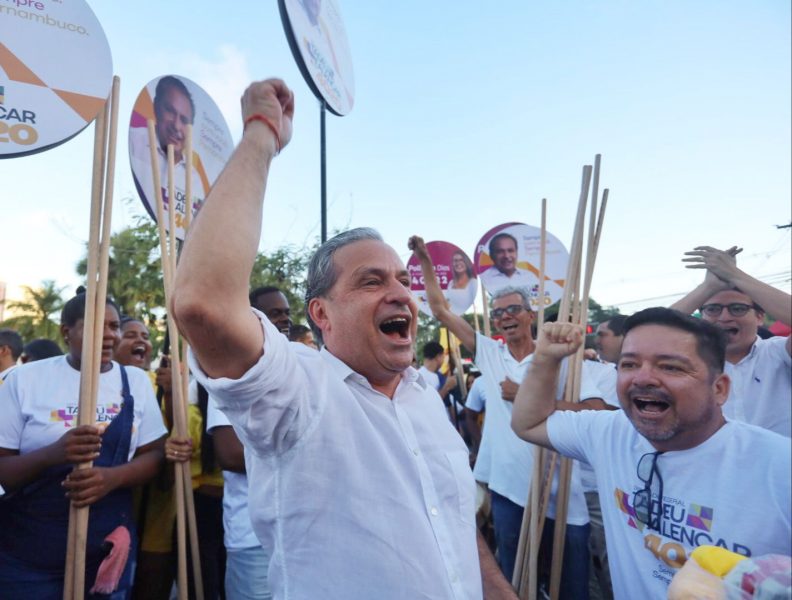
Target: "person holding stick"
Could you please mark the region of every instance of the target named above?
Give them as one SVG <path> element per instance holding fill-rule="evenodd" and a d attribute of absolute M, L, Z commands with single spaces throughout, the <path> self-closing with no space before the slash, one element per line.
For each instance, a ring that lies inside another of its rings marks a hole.
<path fill-rule="evenodd" d="M 736 421 L 725 421 L 721 408 L 729 395 L 730 379 L 723 372 L 726 345 L 721 331 L 711 324 L 667 308 L 650 308 L 630 316 L 625 323 L 623 345 L 618 365 L 617 392 L 623 411 L 573 412 L 559 410 L 553 396 L 562 360 L 577 351 L 584 337 L 581 326 L 565 323 L 547 323 L 541 331 L 533 361 L 515 399 L 512 428 L 523 439 L 589 463 L 595 470 L 602 508 L 615 598 L 664 598 L 674 573 L 685 563 L 692 550 L 701 545 L 717 545 L 746 556 L 792 553 L 792 529 L 790 523 L 792 448 L 789 438 Z"/>
<path fill-rule="evenodd" d="M 148 377 L 142 370 L 113 363 L 112 356 L 119 340 L 120 320 L 117 306 L 109 300 L 105 308 L 98 393 L 96 425 L 76 427 L 86 295 L 82 292 L 65 304 L 61 318 L 61 332 L 69 354 L 26 364 L 14 371 L 0 390 L 0 405 L 5 413 L 0 421 L 0 484 L 7 493 L 0 502 L 0 592 L 5 599 L 60 598 L 63 593 L 69 502 L 78 507 L 90 506 L 86 560 L 86 587 L 97 593 L 112 591 L 114 585 L 123 591 L 131 585 L 129 563 L 125 569 L 126 553 L 135 548 L 131 487 L 148 481 L 160 470 L 165 430 Z M 93 462 L 93 467 L 72 470 L 75 463 Z M 113 543 L 113 550 L 105 560 L 104 544 Z"/>
<path fill-rule="evenodd" d="M 724 416 L 765 428 L 788 437 L 792 437 L 792 336 L 760 339 L 756 332 L 767 314 L 787 325 L 792 324 L 792 296 L 759 280 L 738 269 L 735 256 L 743 250 L 735 246 L 725 251 L 707 246 L 700 246 L 686 253 L 687 268 L 706 270 L 704 282 L 670 307 L 689 314 L 698 310 L 704 320 L 711 322 L 724 331 L 727 337 L 725 373 L 732 379 L 730 396 L 723 408 Z"/>
<path fill-rule="evenodd" d="M 487 480 L 490 490 L 493 522 L 500 566 L 507 579 L 511 579 L 515 563 L 524 508 L 528 499 L 533 462 L 534 448 L 515 436 L 510 427 L 512 404 L 518 385 L 530 361 L 534 346 L 531 328 L 534 318 L 527 289 L 518 287 L 502 287 L 494 294 L 490 313 L 494 327 L 504 334 L 505 344 L 476 332 L 468 322 L 448 309 L 435 276 L 432 262 L 422 238 L 413 235 L 408 244 L 420 261 L 425 282 L 427 296 L 433 315 L 458 338 L 474 355 L 474 361 L 481 371 L 487 401 L 487 417 L 482 444 L 488 451 L 489 461 L 477 460 L 474 475 L 481 481 Z M 587 598 L 589 520 L 578 468 L 574 468 L 567 521 L 562 595 L 577 598 Z M 585 403 L 564 405 L 567 410 L 604 409 L 603 395 L 593 383 L 580 391 Z M 551 543 L 555 501 L 554 495 L 549 504 L 548 521 L 544 529 L 544 546 Z M 586 377 L 583 381 L 589 385 L 593 378 Z"/>
<path fill-rule="evenodd" d="M 245 127 L 241 142 L 213 188 L 186 241 L 176 275 L 172 312 L 191 347 L 191 368 L 230 420 L 244 445 L 250 489 L 249 506 L 254 532 L 270 555 L 269 580 L 274 598 L 482 598 L 482 581 L 487 598 L 516 598 L 482 541 L 477 542 L 475 522 L 475 487 L 467 462 L 467 450 L 439 404 L 411 366 L 418 311 L 411 294 L 409 273 L 396 253 L 373 229 L 354 229 L 323 243 L 309 263 L 306 302 L 310 325 L 324 346 L 320 352 L 288 341 L 264 315 L 248 306 L 247 286 L 260 238 L 263 198 L 271 160 L 291 140 L 294 95 L 282 81 L 273 79 L 252 84 L 242 96 L 242 110 Z"/>

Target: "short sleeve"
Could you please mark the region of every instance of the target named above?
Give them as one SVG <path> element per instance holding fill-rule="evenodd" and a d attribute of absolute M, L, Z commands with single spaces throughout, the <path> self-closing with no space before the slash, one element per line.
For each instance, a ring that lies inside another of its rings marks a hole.
<path fill-rule="evenodd" d="M 581 432 L 591 421 L 591 417 L 595 416 L 597 412 L 589 411 L 562 411 L 556 410 L 546 421 L 547 434 L 551 444 L 558 453 L 568 457 L 589 462 L 587 455 L 584 450 L 587 436 L 582 436 Z"/>
<path fill-rule="evenodd" d="M 134 367 L 125 367 L 130 378 L 134 378 L 134 386 L 133 391 L 136 409 L 140 415 L 138 439 L 138 448 L 167 435 L 168 431 L 164 423 L 161 410 L 147 375 L 142 371 Z"/>
<path fill-rule="evenodd" d="M 18 387 L 17 368 L 9 375 L 4 383 L 0 387 L 0 422 L 0 448 L 12 450 L 19 450 L 21 443 L 22 432 L 24 425 L 24 419 L 21 408 L 18 392 Z"/>
<path fill-rule="evenodd" d="M 290 343 L 261 312 L 251 309 L 259 319 L 264 333 L 263 351 L 257 362 L 238 379 L 207 377 L 191 350 L 188 356 L 190 367 L 196 378 L 216 401 L 217 407 L 225 413 L 246 449 L 262 456 L 283 453 L 292 447 L 309 430 L 317 415 L 321 414 L 326 396 L 324 392 L 328 384 L 320 353 L 302 344 Z"/>
<path fill-rule="evenodd" d="M 211 434 L 214 428 L 225 426 L 231 426 L 230 422 L 223 412 L 217 407 L 217 403 L 212 396 L 209 396 L 207 407 L 207 431 Z"/>
<path fill-rule="evenodd" d="M 465 408 L 477 412 L 481 412 L 485 407 L 485 398 L 483 392 L 483 384 L 480 383 L 481 377 L 479 377 L 474 382 L 469 391 L 465 404 Z"/>

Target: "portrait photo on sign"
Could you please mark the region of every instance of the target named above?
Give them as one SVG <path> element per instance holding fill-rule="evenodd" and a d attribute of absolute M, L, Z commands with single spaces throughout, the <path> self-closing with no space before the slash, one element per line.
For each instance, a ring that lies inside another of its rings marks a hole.
<path fill-rule="evenodd" d="M 532 308 L 536 309 L 540 306 L 539 295 L 539 279 L 541 259 L 541 232 L 539 228 L 521 223 L 512 222 L 499 225 L 491 229 L 484 234 L 477 245 L 474 260 L 477 273 L 487 291 L 492 294 L 505 287 L 522 287 L 528 289 L 531 299 Z M 545 257 L 544 305 L 548 306 L 559 300 L 562 295 L 569 255 L 566 249 L 557 237 L 547 231 Z"/>
<path fill-rule="evenodd" d="M 463 314 L 474 302 L 477 290 L 478 282 L 472 262 L 465 252 L 455 245 L 444 241 L 433 241 L 426 244 L 441 289 L 453 312 L 459 315 Z M 411 290 L 421 311 L 428 316 L 432 314 L 428 304 L 420 263 L 416 256 L 412 254 L 407 265 L 411 283 Z"/>
<path fill-rule="evenodd" d="M 137 97 L 130 120 L 129 137 L 129 151 L 130 163 L 137 191 L 148 213 L 156 220 L 157 213 L 155 180 L 151 160 L 148 126 L 148 119 L 153 120 L 155 125 L 155 140 L 160 187 L 165 210 L 165 228 L 170 231 L 167 214 L 169 194 L 167 151 L 169 145 L 173 147 L 174 156 L 175 236 L 183 241 L 186 215 L 189 206 L 193 217 L 202 205 L 211 186 L 222 170 L 233 149 L 230 131 L 217 105 L 203 89 L 187 78 L 174 75 L 164 75 L 148 83 Z M 192 125 L 191 200 L 187 202 L 187 128 Z"/>

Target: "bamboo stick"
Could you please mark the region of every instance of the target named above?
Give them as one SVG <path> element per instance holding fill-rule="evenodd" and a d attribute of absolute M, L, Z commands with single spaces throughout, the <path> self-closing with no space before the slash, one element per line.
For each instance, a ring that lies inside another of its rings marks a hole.
<path fill-rule="evenodd" d="M 194 590 L 197 600 L 203 600 L 203 587 L 198 536 L 192 487 L 192 479 L 189 461 L 176 464 L 176 471 L 181 471 L 180 475 L 183 481 L 185 516 L 191 552 L 190 554 L 193 574 Z M 180 387 L 179 393 L 172 398 L 174 414 L 178 411 L 181 423 L 181 430 L 176 433 L 184 439 L 189 435 L 187 405 L 188 392 L 187 369 L 181 353 L 181 339 L 174 325 L 175 337 L 170 337 L 175 343 L 171 354 L 179 357 L 172 369 L 174 376 L 171 381 Z M 168 145 L 167 151 L 168 165 L 168 192 L 169 196 L 168 213 L 169 257 L 171 282 L 169 286 L 172 291 L 178 256 L 176 232 L 177 228 L 176 209 L 174 150 L 173 145 Z M 186 206 L 185 213 L 192 210 Z M 168 293 L 168 304 L 171 297 Z M 189 170 L 185 169 L 189 178 Z"/>
<path fill-rule="evenodd" d="M 559 312 L 558 322 L 567 322 L 574 315 L 576 304 L 578 314 L 580 314 L 579 302 L 580 298 L 579 289 L 582 270 L 583 233 L 586 207 L 591 183 L 592 167 L 586 164 L 583 169 L 581 188 L 572 246 L 565 284 L 564 294 Z M 550 596 L 552 600 L 557 600 L 559 596 L 565 538 L 569 491 L 569 480 L 571 472 L 571 460 L 564 458 L 561 462 L 558 490 L 556 496 L 556 513 L 550 582 Z M 564 397 L 566 401 L 571 401 L 575 393 L 575 369 L 574 364 L 569 367 Z"/>
<path fill-rule="evenodd" d="M 192 220 L 193 212 L 192 180 L 193 160 L 193 128 L 192 124 L 188 124 L 186 128 L 185 143 L 185 197 L 185 204 L 184 237 L 186 240 L 186 235 Z"/>
<path fill-rule="evenodd" d="M 83 344 L 80 367 L 80 396 L 78 402 L 77 425 L 86 425 L 95 423 L 95 385 L 96 377 L 93 373 L 93 357 L 96 353 L 94 330 L 96 321 L 96 300 L 99 254 L 103 184 L 106 155 L 107 126 L 109 105 L 109 98 L 95 121 L 94 153 L 88 251 L 88 260 L 86 276 L 86 302 L 83 323 Z M 84 595 L 85 567 L 85 550 L 89 511 L 88 507 L 76 508 L 70 504 L 70 513 L 64 576 L 64 598 L 80 600 Z M 77 469 L 90 468 L 91 462 L 75 465 Z M 105 318 L 102 314 L 102 325 Z"/>
<path fill-rule="evenodd" d="M 483 323 L 484 335 L 489 338 L 491 335 L 491 327 L 489 315 L 488 304 L 488 297 L 483 283 L 479 277 L 482 296 L 482 309 Z"/>

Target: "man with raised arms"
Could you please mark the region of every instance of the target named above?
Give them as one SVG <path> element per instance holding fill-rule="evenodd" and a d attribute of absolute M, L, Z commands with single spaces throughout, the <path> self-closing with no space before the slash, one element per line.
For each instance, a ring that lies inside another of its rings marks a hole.
<path fill-rule="evenodd" d="M 485 451 L 477 458 L 474 474 L 479 481 L 486 481 L 489 487 L 499 564 L 506 577 L 511 578 L 513 574 L 524 508 L 527 502 L 532 473 L 534 448 L 517 437 L 510 429 L 512 402 L 534 350 L 532 333 L 533 313 L 530 308 L 530 298 L 527 288 L 509 286 L 501 288 L 493 295 L 491 314 L 494 327 L 505 337 L 505 344 L 476 332 L 472 326 L 449 309 L 435 277 L 432 262 L 422 238 L 413 235 L 408 245 L 420 262 L 425 282 L 427 298 L 434 316 L 456 336 L 474 355 L 474 362 L 481 371 L 487 402 L 487 417 L 481 446 Z M 587 598 L 589 518 L 579 472 L 579 466 L 575 464 L 568 512 L 561 592 L 562 597 Z M 563 403 L 568 410 L 601 409 L 606 407 L 599 387 L 593 383 L 595 377 L 586 375 L 580 396 L 588 401 L 581 403 Z M 547 544 L 551 541 L 555 515 L 555 496 L 552 496 L 545 529 Z M 597 363 L 591 363 L 592 370 L 603 366 Z M 559 400 L 564 393 L 561 387 L 558 391 Z"/>
<path fill-rule="evenodd" d="M 741 250 L 736 247 L 723 251 L 707 246 L 702 246 L 686 253 L 689 268 L 707 269 L 703 282 L 671 307 L 689 314 L 699 309 L 701 317 L 722 329 L 727 337 L 725 373 L 732 379 L 730 395 L 723 408 L 724 416 L 762 427 L 788 437 L 792 437 L 792 336 L 763 340 L 756 334 L 766 314 L 788 325 L 792 324 L 792 296 L 749 275 L 737 267 L 735 257 Z"/>
<path fill-rule="evenodd" d="M 241 98 L 245 126 L 241 142 L 211 192 L 188 237 L 177 271 L 172 312 L 192 347 L 191 367 L 232 423 L 245 447 L 245 462 L 250 484 L 249 506 L 254 532 L 271 556 L 269 579 L 274 598 L 482 598 L 482 579 L 487 598 L 516 598 L 481 541 L 477 542 L 474 508 L 474 484 L 467 462 L 467 450 L 431 391 L 411 366 L 418 311 L 409 290 L 410 276 L 398 256 L 372 229 L 356 229 L 340 235 L 322 245 L 309 264 L 306 304 L 314 334 L 325 343 L 321 352 L 288 341 L 262 314 L 248 306 L 247 286 L 259 242 L 264 192 L 271 160 L 290 140 L 294 107 L 292 93 L 280 79 L 253 83 Z"/>
<path fill-rule="evenodd" d="M 792 448 L 788 439 L 757 427 L 724 419 L 721 408 L 729 393 L 729 377 L 723 374 L 725 344 L 719 329 L 706 322 L 666 308 L 652 308 L 628 317 L 624 327 L 624 341 L 618 365 L 618 395 L 623 411 L 573 412 L 557 410 L 553 395 L 562 359 L 574 353 L 583 341 L 582 327 L 566 323 L 547 323 L 540 334 L 533 361 L 519 389 L 513 410 L 512 427 L 521 438 L 591 464 L 595 471 L 602 507 L 615 598 L 665 598 L 670 579 L 699 545 L 717 545 L 741 554 L 755 556 L 771 553 L 790 555 L 792 548 L 790 475 Z"/>

